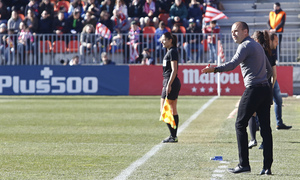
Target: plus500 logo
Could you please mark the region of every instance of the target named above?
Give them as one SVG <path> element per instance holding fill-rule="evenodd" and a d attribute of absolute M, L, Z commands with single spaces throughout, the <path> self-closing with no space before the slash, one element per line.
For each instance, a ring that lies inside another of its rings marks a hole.
<path fill-rule="evenodd" d="M 15 94 L 23 93 L 21 94 L 26 94 L 41 93 L 39 94 L 55 93 L 59 94 L 64 93 L 96 93 L 98 90 L 98 79 L 95 77 L 83 77 L 85 78 L 77 77 L 52 77 L 48 80 L 49 79 L 37 80 L 20 80 L 20 76 L 0 76 L 0 93 L 3 93 L 4 88 L 11 88 Z"/>

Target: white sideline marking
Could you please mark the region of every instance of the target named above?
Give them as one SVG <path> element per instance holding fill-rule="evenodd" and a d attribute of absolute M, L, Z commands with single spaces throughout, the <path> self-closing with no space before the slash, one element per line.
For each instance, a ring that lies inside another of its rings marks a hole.
<path fill-rule="evenodd" d="M 136 161 L 134 162 L 128 167 L 121 172 L 118 176 L 113 179 L 115 180 L 126 180 L 138 167 L 142 165 L 150 158 L 154 155 L 156 154 L 156 152 L 162 148 L 164 144 L 163 143 L 159 143 L 161 144 L 156 145 L 148 152 L 142 157 Z M 188 127 L 190 123 L 200 115 L 212 102 L 218 98 L 218 96 L 215 96 L 212 98 L 207 102 L 196 112 L 188 119 L 182 124 L 178 130 L 178 135 L 187 127 Z"/>

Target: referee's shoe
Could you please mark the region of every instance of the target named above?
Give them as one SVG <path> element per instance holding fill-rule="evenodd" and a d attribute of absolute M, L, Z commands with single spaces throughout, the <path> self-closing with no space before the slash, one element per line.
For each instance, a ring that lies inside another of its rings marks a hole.
<path fill-rule="evenodd" d="M 178 138 L 176 137 L 169 136 L 169 137 L 163 140 L 162 143 L 177 143 L 178 142 Z"/>

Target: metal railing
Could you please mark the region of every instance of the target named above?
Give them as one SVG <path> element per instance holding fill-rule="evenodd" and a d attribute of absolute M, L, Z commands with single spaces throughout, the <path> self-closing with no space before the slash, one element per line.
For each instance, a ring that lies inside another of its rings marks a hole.
<path fill-rule="evenodd" d="M 119 38 L 113 38 L 118 34 L 112 34 L 111 40 L 102 39 L 93 34 L 89 37 L 92 44 L 91 48 L 84 47 L 84 43 L 80 41 L 81 34 L 74 34 L 54 35 L 52 34 L 34 35 L 32 39 L 27 40 L 22 44 L 18 42 L 18 35 L 14 34 L 8 35 L 0 35 L 0 65 L 61 65 L 75 56 L 79 56 L 81 64 L 90 65 L 96 65 L 101 63 L 101 52 L 108 52 L 110 59 L 119 65 L 126 64 L 138 64 L 142 62 L 142 53 L 144 48 L 148 48 L 150 52 L 150 56 L 154 59 L 156 65 L 161 63 L 166 50 L 156 40 L 155 34 L 145 34 L 141 33 L 136 43 L 131 43 L 128 34 L 119 34 Z M 207 43 L 207 36 L 203 34 L 187 34 L 176 34 L 178 38 L 178 47 L 180 58 L 180 63 L 198 64 L 215 63 L 217 59 L 210 58 L 210 44 Z M 281 45 L 281 51 L 277 58 L 279 65 L 292 65 L 299 66 L 300 32 L 296 33 L 284 33 Z M 234 54 L 238 45 L 234 43 L 230 34 L 216 34 L 217 39 L 221 41 L 225 58 L 225 62 L 230 60 Z M 195 44 L 188 44 L 187 40 L 196 36 L 199 41 Z M 216 44 L 216 52 L 213 54 L 217 54 L 218 44 Z"/>

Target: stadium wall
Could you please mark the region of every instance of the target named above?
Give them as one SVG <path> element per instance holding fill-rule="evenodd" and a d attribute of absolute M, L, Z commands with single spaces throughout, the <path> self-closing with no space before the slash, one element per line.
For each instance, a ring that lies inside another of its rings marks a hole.
<path fill-rule="evenodd" d="M 160 95 L 162 88 L 162 66 L 158 66 L 125 65 L 123 66 L 4 66 L 0 67 L 0 95 Z M 200 70 L 206 66 L 196 65 L 192 66 L 186 65 L 180 65 L 178 74 L 182 85 L 180 95 L 217 95 L 217 89 L 218 75 L 212 73 L 206 74 L 202 74 Z M 234 70 L 229 72 L 220 73 L 221 91 L 221 95 L 241 95 L 245 89 L 241 72 L 239 67 Z M 278 80 L 282 93 L 286 93 L 293 96 L 293 66 L 277 66 Z"/>

